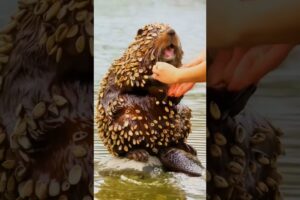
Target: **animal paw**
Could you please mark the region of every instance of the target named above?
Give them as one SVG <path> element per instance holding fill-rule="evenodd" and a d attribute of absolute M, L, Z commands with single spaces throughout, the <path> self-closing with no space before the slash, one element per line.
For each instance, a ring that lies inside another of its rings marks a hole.
<path fill-rule="evenodd" d="M 137 149 L 129 151 L 126 155 L 127 158 L 133 160 L 141 162 L 147 162 L 149 158 L 149 154 L 146 150 L 142 149 Z"/>

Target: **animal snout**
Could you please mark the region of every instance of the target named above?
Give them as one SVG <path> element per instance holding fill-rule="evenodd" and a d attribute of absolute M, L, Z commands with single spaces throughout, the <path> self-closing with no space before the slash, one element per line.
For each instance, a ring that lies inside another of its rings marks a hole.
<path fill-rule="evenodd" d="M 176 34 L 174 29 L 169 29 L 167 32 L 168 35 L 170 36 L 174 36 Z"/>

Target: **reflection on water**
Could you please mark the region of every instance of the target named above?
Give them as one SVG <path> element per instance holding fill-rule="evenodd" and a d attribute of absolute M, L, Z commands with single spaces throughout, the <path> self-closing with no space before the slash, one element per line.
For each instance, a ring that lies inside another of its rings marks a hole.
<path fill-rule="evenodd" d="M 181 39 L 182 45 L 185 52 L 184 61 L 190 60 L 198 55 L 206 47 L 205 16 L 205 5 L 204 1 L 189 0 L 168 0 L 164 1 L 144 0 L 129 1 L 121 0 L 112 0 L 108 1 L 95 1 L 95 91 L 98 91 L 99 81 L 114 59 L 118 58 L 133 39 L 137 30 L 145 24 L 155 22 L 161 22 L 170 24 L 176 31 Z M 165 173 L 151 177 L 144 177 L 126 174 L 121 176 L 117 175 L 98 175 L 97 166 L 95 168 L 95 187 L 96 199 L 121 199 L 162 200 L 205 199 L 205 181 L 201 178 L 192 178 L 182 174 Z M 189 139 L 189 143 L 197 149 L 199 157 L 204 166 L 206 165 L 205 147 L 206 141 L 205 129 L 206 104 L 205 99 L 206 93 L 206 86 L 203 84 L 199 84 L 187 95 L 186 95 L 182 102 L 190 107 L 193 111 L 192 127 L 193 131 Z M 95 134 L 95 159 L 96 161 L 107 155 L 107 152 Z M 97 94 L 95 94 L 95 101 L 97 98 Z"/>

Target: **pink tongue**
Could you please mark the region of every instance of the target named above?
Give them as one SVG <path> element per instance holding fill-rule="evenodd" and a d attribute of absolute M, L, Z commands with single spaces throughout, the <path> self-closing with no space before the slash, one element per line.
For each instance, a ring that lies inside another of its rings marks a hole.
<path fill-rule="evenodd" d="M 174 49 L 172 48 L 169 48 L 165 49 L 164 53 L 165 57 L 173 57 L 174 55 Z"/>

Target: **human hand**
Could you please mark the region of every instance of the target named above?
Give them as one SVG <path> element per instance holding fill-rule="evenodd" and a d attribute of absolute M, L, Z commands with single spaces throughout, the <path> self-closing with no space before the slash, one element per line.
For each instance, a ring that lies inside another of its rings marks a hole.
<path fill-rule="evenodd" d="M 153 73 L 152 78 L 156 79 L 157 80 L 166 84 L 173 84 L 178 82 L 179 73 L 179 69 L 170 64 L 163 62 L 157 62 L 153 67 L 152 71 Z"/>
<path fill-rule="evenodd" d="M 182 83 L 172 84 L 169 89 L 168 92 L 168 96 L 177 97 L 183 96 L 185 93 L 192 89 L 195 84 L 196 83 L 191 82 L 189 83 Z"/>
<path fill-rule="evenodd" d="M 277 45 L 269 45 L 257 46 L 249 48 L 237 48 L 221 50 L 217 51 L 216 55 L 213 59 L 212 63 L 208 69 L 208 85 L 215 88 L 219 88 L 224 87 L 231 91 L 237 91 L 247 87 L 258 82 L 262 77 L 272 70 L 280 65 L 280 64 L 286 57 L 290 51 L 294 46 L 289 44 L 279 44 Z"/>

